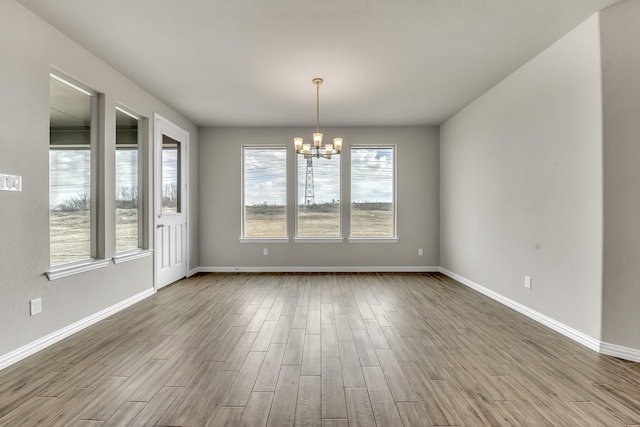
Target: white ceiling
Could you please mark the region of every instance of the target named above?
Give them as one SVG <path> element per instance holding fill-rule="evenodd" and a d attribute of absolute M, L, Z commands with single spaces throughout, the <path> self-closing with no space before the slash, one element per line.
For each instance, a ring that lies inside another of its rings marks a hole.
<path fill-rule="evenodd" d="M 321 87 L 321 125 L 414 125 L 439 124 L 597 11 L 621 0 L 319 0 L 315 2 L 303 0 L 17 0 L 200 126 L 306 126 L 315 124 L 315 87 L 310 80 L 322 76 L 326 81 Z"/>

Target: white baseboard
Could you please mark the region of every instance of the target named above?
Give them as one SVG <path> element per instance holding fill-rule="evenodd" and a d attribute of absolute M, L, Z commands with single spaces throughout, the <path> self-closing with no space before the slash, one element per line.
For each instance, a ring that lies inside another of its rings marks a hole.
<path fill-rule="evenodd" d="M 598 340 L 572 328 L 556 320 L 549 317 L 493 291 L 466 278 L 441 267 L 439 271 L 457 281 L 487 296 L 544 325 L 581 344 L 597 352 L 600 352 L 601 346 L 601 342 Z"/>
<path fill-rule="evenodd" d="M 441 270 L 436 266 L 294 266 L 282 266 L 278 267 L 268 266 L 218 266 L 214 267 L 200 267 L 191 271 L 207 273 L 205 272 L 295 272 L 299 273 L 310 272 L 438 272 Z"/>
<path fill-rule="evenodd" d="M 465 285 L 501 303 L 591 349 L 602 354 L 636 362 L 640 362 L 640 350 L 602 342 L 521 304 L 503 296 L 477 283 L 441 267 L 425 266 L 406 266 L 402 267 L 382 266 L 353 266 L 349 267 L 198 267 L 189 271 L 188 276 L 203 272 L 440 272 Z M 46 336 L 6 354 L 0 356 L 0 370 L 5 368 L 79 331 L 128 307 L 156 293 L 155 289 L 151 288 Z"/>
<path fill-rule="evenodd" d="M 600 353 L 611 356 L 635 362 L 640 362 L 640 350 L 617 345 L 604 342 L 602 342 L 600 346 Z"/>
<path fill-rule="evenodd" d="M 0 370 L 5 368 L 39 351 L 44 349 L 65 338 L 132 305 L 156 293 L 155 289 L 151 288 L 81 320 L 39 339 L 6 354 L 0 356 Z"/>

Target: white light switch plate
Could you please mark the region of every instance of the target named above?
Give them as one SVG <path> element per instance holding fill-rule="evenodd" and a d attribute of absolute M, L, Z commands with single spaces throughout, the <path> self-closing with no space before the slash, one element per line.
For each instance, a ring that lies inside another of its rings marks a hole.
<path fill-rule="evenodd" d="M 9 191 L 22 191 L 22 177 L 17 175 L 0 174 L 0 190 Z"/>

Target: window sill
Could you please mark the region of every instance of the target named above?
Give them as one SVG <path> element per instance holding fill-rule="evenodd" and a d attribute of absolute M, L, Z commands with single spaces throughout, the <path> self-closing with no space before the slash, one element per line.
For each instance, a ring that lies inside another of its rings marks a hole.
<path fill-rule="evenodd" d="M 53 268 L 46 272 L 45 273 L 49 281 L 51 281 L 81 273 L 105 267 L 109 265 L 109 260 L 101 259 L 92 259 L 89 260 Z"/>
<path fill-rule="evenodd" d="M 304 237 L 300 238 L 295 238 L 293 239 L 294 243 L 341 243 L 345 242 L 343 238 L 319 238 Z"/>
<path fill-rule="evenodd" d="M 397 238 L 349 238 L 348 241 L 350 243 L 398 243 L 399 239 Z"/>
<path fill-rule="evenodd" d="M 239 243 L 287 243 L 291 240 L 288 238 L 242 238 L 243 237 L 239 238 Z"/>
<path fill-rule="evenodd" d="M 118 264 L 149 256 L 152 254 L 152 250 L 147 250 L 139 249 L 139 250 L 118 254 L 113 257 L 112 260 L 114 264 Z"/>

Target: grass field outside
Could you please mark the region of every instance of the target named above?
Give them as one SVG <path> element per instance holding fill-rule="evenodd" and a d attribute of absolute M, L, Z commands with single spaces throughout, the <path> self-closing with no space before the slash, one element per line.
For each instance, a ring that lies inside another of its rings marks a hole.
<path fill-rule="evenodd" d="M 91 258 L 91 236 L 90 215 L 88 210 L 72 211 L 50 210 L 50 264 L 54 266 L 85 260 Z M 137 209 L 116 209 L 116 253 L 128 251 L 138 248 L 138 214 Z"/>
<path fill-rule="evenodd" d="M 392 203 L 353 203 L 351 215 L 351 237 L 368 237 L 377 238 L 394 237 L 393 208 Z M 322 238 L 341 237 L 339 204 L 326 203 L 314 205 L 300 205 L 298 212 L 298 237 L 312 237 Z M 257 206 L 247 206 L 245 210 L 245 237 L 265 238 L 270 237 L 287 237 L 285 206 L 259 205 Z"/>
<path fill-rule="evenodd" d="M 90 215 L 88 210 L 72 211 L 50 210 L 50 235 L 51 265 L 55 266 L 91 258 L 91 234 Z M 393 226 L 393 212 L 391 203 L 353 203 L 351 215 L 351 237 L 394 237 Z M 328 238 L 341 237 L 339 204 L 300 205 L 298 215 L 298 237 Z M 287 237 L 287 226 L 285 206 L 247 206 L 245 213 L 245 237 L 269 238 L 270 237 Z M 138 248 L 138 209 L 118 209 L 116 211 L 116 254 Z"/>

